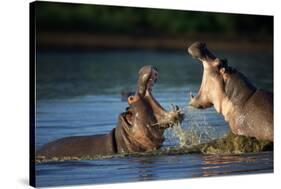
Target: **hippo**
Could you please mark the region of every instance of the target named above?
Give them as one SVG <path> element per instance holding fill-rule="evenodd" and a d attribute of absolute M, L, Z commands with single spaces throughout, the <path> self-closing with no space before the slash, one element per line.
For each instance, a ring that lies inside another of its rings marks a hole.
<path fill-rule="evenodd" d="M 202 82 L 198 94 L 195 96 L 190 93 L 190 100 L 189 105 L 196 108 L 200 108 L 204 109 L 213 106 L 218 113 L 222 114 L 226 122 L 228 122 L 231 132 L 237 135 L 256 138 L 258 140 L 264 140 L 273 142 L 273 95 L 272 93 L 256 87 L 240 72 L 228 65 L 227 60 L 218 58 L 212 53 L 208 49 L 205 43 L 201 42 L 194 42 L 188 49 L 188 53 L 194 58 L 199 60 L 202 64 L 204 68 Z"/>
<path fill-rule="evenodd" d="M 183 117 L 183 112 L 177 107 L 170 111 L 166 111 L 155 99 L 152 95 L 152 85 L 156 82 L 158 73 L 157 69 L 152 66 L 145 66 L 140 69 L 136 93 L 128 97 L 128 101 L 129 107 L 127 107 L 125 112 L 121 113 L 118 118 L 117 126 L 111 130 L 108 134 L 81 136 L 73 136 L 62 138 L 46 144 L 36 152 L 37 157 L 52 158 L 77 157 L 79 158 L 100 155 L 107 155 L 119 153 L 146 152 L 160 148 L 164 140 L 163 134 L 165 129 L 173 126 L 178 121 L 182 121 Z"/>

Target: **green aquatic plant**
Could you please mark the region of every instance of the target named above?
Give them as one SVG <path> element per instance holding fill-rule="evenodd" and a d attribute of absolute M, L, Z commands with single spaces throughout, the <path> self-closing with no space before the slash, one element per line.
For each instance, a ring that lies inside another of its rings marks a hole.
<path fill-rule="evenodd" d="M 225 137 L 208 142 L 209 143 L 200 144 L 200 152 L 204 153 L 205 154 L 236 154 L 252 152 L 270 151 L 273 150 L 273 143 L 269 141 L 259 140 L 253 137 L 249 137 L 236 135 L 231 132 L 229 132 Z"/>

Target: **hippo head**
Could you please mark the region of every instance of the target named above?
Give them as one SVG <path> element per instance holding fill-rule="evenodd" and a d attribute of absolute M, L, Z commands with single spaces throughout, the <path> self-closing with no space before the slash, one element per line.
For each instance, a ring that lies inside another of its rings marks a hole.
<path fill-rule="evenodd" d="M 205 43 L 199 42 L 194 42 L 188 49 L 188 53 L 194 58 L 198 59 L 202 64 L 204 69 L 203 74 L 201 85 L 198 93 L 195 97 L 190 93 L 190 99 L 189 105 L 198 108 L 206 108 L 210 107 L 214 105 L 214 107 L 217 111 L 217 112 L 221 113 L 222 103 L 223 99 L 225 99 L 226 93 L 225 87 L 227 79 L 230 73 L 234 72 L 233 68 L 227 66 L 227 61 L 216 58 L 208 49 Z"/>
<path fill-rule="evenodd" d="M 204 68 L 202 82 L 198 94 L 194 97 L 191 93 L 189 105 L 198 108 L 207 108 L 213 106 L 217 112 L 223 115 L 226 122 L 228 122 L 232 133 L 239 135 L 254 137 L 258 139 L 273 141 L 273 122 L 272 124 L 273 116 L 273 94 L 264 90 L 258 89 L 240 72 L 229 66 L 228 67 L 227 61 L 215 57 L 208 49 L 204 43 L 200 42 L 196 42 L 188 48 L 188 53 L 193 57 L 199 60 L 202 64 Z"/>
<path fill-rule="evenodd" d="M 158 76 L 158 72 L 156 68 L 152 66 L 144 66 L 139 72 L 139 76 L 136 93 L 133 95 L 128 97 L 128 102 L 129 106 L 126 111 L 119 116 L 119 125 L 122 124 L 122 129 L 117 130 L 117 134 L 122 137 L 122 141 L 119 142 L 119 147 L 118 151 L 125 152 L 137 152 L 148 151 L 160 148 L 164 140 L 163 134 L 165 129 L 172 126 L 177 122 L 182 121 L 183 117 L 182 111 L 177 108 L 171 111 L 166 111 L 155 99 L 152 95 L 152 88 L 157 80 Z"/>

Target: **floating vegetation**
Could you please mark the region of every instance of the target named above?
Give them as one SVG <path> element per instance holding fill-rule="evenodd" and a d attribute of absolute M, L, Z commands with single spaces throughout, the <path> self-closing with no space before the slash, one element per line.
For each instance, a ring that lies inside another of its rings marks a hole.
<path fill-rule="evenodd" d="M 226 136 L 220 139 L 217 139 L 207 143 L 203 144 L 200 145 L 200 151 L 205 154 L 236 154 L 252 152 L 271 151 L 273 150 L 273 142 L 269 141 L 259 140 L 253 137 L 249 137 L 236 135 L 231 132 L 229 132 Z"/>

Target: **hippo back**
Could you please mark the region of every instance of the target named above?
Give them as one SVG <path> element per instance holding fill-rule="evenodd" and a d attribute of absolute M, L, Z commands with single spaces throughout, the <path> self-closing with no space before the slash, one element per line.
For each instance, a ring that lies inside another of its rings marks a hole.
<path fill-rule="evenodd" d="M 67 137 L 60 139 L 56 140 L 45 145 L 35 153 L 38 156 L 42 156 L 46 158 L 59 157 L 57 158 L 68 157 L 73 157 L 94 156 L 98 154 L 101 155 L 106 155 L 116 153 L 116 149 L 115 134 L 115 129 L 114 129 L 108 134 L 97 135 L 83 136 L 77 136 Z"/>
<path fill-rule="evenodd" d="M 248 125 L 250 136 L 254 136 L 258 139 L 268 140 L 273 141 L 273 94 L 269 92 L 259 89 L 248 99 L 244 107 L 245 116 L 247 121 L 246 125 L 247 124 Z"/>

